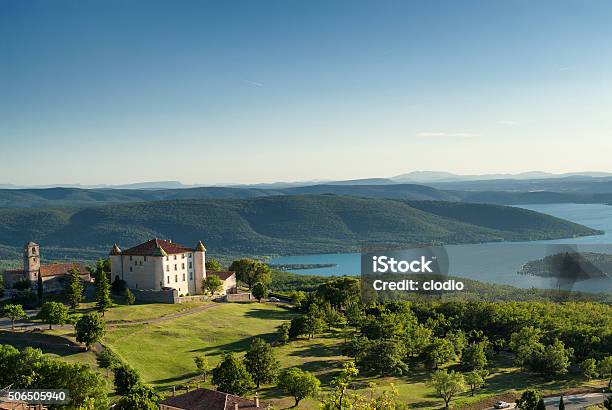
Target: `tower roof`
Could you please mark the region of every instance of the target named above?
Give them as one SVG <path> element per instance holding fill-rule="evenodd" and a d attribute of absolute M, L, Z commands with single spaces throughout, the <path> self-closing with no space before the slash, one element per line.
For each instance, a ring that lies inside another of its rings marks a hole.
<path fill-rule="evenodd" d="M 122 253 L 121 250 L 117 244 L 115 243 L 112 248 L 110 252 L 109 251 L 109 255 L 120 255 Z"/>
<path fill-rule="evenodd" d="M 201 252 L 206 251 L 206 249 L 204 245 L 201 240 L 200 240 L 196 246 L 195 250 Z"/>

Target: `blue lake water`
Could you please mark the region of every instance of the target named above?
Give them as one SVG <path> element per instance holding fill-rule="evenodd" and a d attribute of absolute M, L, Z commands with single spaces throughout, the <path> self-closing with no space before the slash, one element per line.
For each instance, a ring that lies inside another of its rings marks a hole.
<path fill-rule="evenodd" d="M 445 247 L 449 260 L 449 274 L 491 283 L 506 284 L 526 288 L 551 288 L 564 287 L 554 279 L 521 275 L 517 273 L 524 263 L 566 250 L 570 250 L 612 253 L 612 207 L 604 204 L 539 204 L 537 205 L 525 205 L 520 207 L 548 214 L 604 231 L 605 235 L 542 241 L 520 242 L 502 242 L 483 244 L 459 245 L 450 245 Z M 359 275 L 361 270 L 361 255 L 357 253 L 346 253 L 342 254 L 323 254 L 288 256 L 272 259 L 271 264 L 334 264 L 334 267 L 314 269 L 303 269 L 291 271 L 299 274 L 334 275 Z M 570 285 L 571 289 L 592 292 L 612 292 L 612 280 L 604 278 L 581 281 Z M 564 243 L 572 246 L 563 247 Z"/>

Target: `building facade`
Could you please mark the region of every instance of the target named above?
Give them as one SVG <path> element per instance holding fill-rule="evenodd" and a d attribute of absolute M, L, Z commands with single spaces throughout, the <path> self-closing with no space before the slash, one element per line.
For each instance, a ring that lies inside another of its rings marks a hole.
<path fill-rule="evenodd" d="M 109 253 L 112 278 L 118 277 L 126 282 L 127 286 L 132 289 L 143 290 L 155 290 L 176 289 L 180 295 L 193 295 L 201 293 L 201 284 L 206 275 L 205 259 L 206 255 L 206 249 L 200 240 L 194 249 L 167 240 L 153 239 L 123 251 L 115 244 Z"/>
<path fill-rule="evenodd" d="M 85 266 L 81 263 L 75 262 L 57 263 L 41 265 L 41 253 L 39 244 L 31 241 L 24 245 L 23 252 L 23 269 L 7 269 L 3 274 L 4 287 L 11 288 L 17 283 L 21 281 L 30 281 L 34 290 L 38 285 L 38 280 L 39 274 L 42 278 L 44 291 L 62 291 L 64 282 L 70 274 L 71 270 L 75 269 L 79 271 L 81 278 L 84 282 L 91 282 L 91 277 Z"/>

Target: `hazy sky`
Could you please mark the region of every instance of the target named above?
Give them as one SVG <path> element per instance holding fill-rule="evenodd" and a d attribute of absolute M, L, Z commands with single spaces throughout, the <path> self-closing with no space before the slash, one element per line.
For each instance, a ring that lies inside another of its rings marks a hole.
<path fill-rule="evenodd" d="M 612 171 L 612 1 L 544 1 L 330 1 L 122 1 L 49 1 L 0 0 L 0 184 L 109 183 L 176 179 L 186 183 L 238 183 L 389 176 L 416 170 L 439 170 L 463 173 L 542 171 Z"/>

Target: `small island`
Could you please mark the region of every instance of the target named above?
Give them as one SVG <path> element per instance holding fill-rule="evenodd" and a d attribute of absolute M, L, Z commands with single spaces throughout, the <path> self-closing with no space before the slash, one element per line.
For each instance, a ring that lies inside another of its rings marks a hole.
<path fill-rule="evenodd" d="M 547 256 L 544 258 L 528 262 L 522 266 L 518 273 L 522 275 L 528 275 L 573 280 L 585 280 L 612 277 L 612 255 L 608 254 L 588 252 L 565 252 Z"/>

